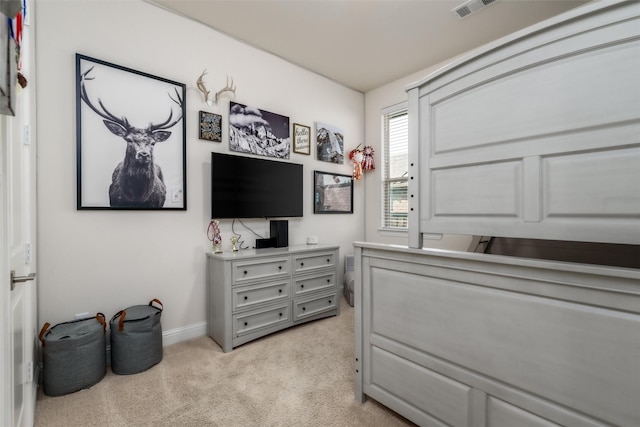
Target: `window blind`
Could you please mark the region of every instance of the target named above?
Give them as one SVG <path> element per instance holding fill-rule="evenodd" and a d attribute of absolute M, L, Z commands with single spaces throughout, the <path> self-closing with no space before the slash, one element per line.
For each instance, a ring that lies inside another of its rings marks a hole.
<path fill-rule="evenodd" d="M 407 105 L 405 103 L 383 110 L 383 134 L 384 156 L 384 166 L 382 192 L 382 227 L 389 229 L 407 229 L 408 203 L 407 197 L 408 175 L 408 118 Z"/>

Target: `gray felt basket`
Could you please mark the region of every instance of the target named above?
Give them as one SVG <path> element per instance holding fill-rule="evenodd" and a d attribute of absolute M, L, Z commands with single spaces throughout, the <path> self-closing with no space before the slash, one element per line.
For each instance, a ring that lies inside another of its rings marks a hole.
<path fill-rule="evenodd" d="M 92 386 L 101 381 L 106 374 L 106 323 L 104 314 L 98 312 L 95 317 L 61 323 L 49 328 L 51 324 L 45 323 L 39 335 L 42 345 L 44 380 L 44 393 L 49 396 L 58 396 L 78 391 Z"/>
<path fill-rule="evenodd" d="M 124 375 L 139 373 L 148 369 L 162 360 L 163 352 L 161 320 L 163 305 L 158 299 L 154 299 L 147 305 L 138 305 L 127 308 L 116 313 L 110 320 L 111 340 L 111 368 L 114 373 Z M 161 307 L 156 307 L 155 303 Z"/>

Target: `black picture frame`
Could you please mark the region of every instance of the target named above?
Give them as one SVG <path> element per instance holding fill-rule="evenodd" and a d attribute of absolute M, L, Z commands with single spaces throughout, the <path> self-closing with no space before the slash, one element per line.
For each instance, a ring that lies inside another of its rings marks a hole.
<path fill-rule="evenodd" d="M 218 114 L 203 111 L 199 111 L 199 139 L 216 142 L 222 142 L 222 135 L 221 131 L 222 127 L 222 116 Z"/>
<path fill-rule="evenodd" d="M 186 164 L 186 84 L 177 82 L 80 54 L 76 54 L 76 135 L 77 175 L 77 209 L 148 210 L 187 210 Z"/>
<path fill-rule="evenodd" d="M 313 196 L 314 206 L 314 214 L 346 214 L 353 213 L 353 194 L 354 190 L 353 179 L 352 175 L 348 175 L 319 171 L 314 171 L 314 192 Z"/>

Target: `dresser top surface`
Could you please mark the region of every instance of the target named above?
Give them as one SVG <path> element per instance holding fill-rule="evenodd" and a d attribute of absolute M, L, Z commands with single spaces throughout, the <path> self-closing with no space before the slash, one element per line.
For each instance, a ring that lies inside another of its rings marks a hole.
<path fill-rule="evenodd" d="M 211 251 L 206 252 L 207 257 L 222 260 L 231 260 L 247 258 L 252 258 L 265 256 L 286 255 L 312 252 L 315 251 L 330 251 L 339 249 L 339 246 L 335 245 L 293 245 L 288 247 L 276 248 L 246 249 L 235 252 L 227 251 L 221 253 L 215 254 Z"/>

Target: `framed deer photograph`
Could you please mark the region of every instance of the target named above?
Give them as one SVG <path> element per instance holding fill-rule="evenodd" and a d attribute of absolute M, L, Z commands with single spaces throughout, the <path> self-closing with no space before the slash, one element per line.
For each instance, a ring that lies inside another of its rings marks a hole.
<path fill-rule="evenodd" d="M 76 107 L 77 209 L 162 210 L 186 210 L 186 142 L 185 107 L 186 85 L 180 83 L 76 53 Z"/>

